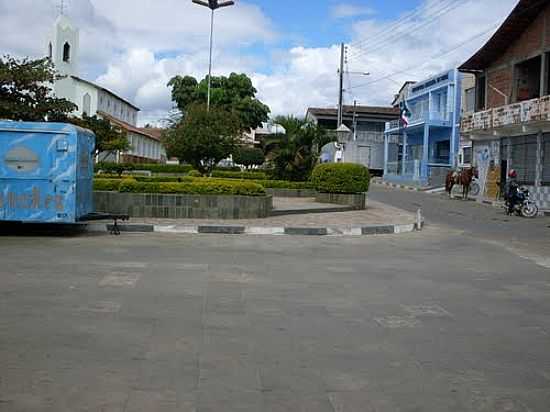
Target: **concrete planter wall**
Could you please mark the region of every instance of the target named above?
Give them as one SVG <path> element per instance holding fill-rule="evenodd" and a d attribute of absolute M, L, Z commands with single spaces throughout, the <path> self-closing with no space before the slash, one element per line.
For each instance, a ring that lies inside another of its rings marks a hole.
<path fill-rule="evenodd" d="M 323 193 L 318 193 L 316 196 L 316 201 L 322 203 L 330 203 L 335 204 L 346 205 L 351 206 L 357 210 L 362 210 L 366 209 L 367 202 L 366 197 L 366 193 L 354 194 Z"/>
<path fill-rule="evenodd" d="M 272 197 L 268 195 L 260 197 L 244 196 L 191 195 L 179 194 L 150 194 L 97 191 L 94 193 L 95 211 L 126 214 L 131 217 L 172 218 L 225 219 L 238 219 L 261 218 L 269 216 L 273 207 Z"/>
<path fill-rule="evenodd" d="M 317 192 L 313 189 L 266 189 L 266 192 L 274 197 L 298 198 L 311 198 L 317 196 Z"/>

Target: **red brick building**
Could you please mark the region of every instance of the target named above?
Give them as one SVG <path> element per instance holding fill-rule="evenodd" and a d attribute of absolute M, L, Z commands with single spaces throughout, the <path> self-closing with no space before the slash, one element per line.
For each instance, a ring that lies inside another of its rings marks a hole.
<path fill-rule="evenodd" d="M 462 134 L 473 141 L 474 163 L 479 169 L 485 196 L 494 198 L 501 192 L 509 169 L 517 170 L 520 182 L 530 188 L 534 198 L 542 209 L 550 209 L 550 0 L 521 0 L 495 34 L 479 51 L 460 67 L 461 71 L 474 73 L 476 77 L 476 112 L 462 119 Z"/>

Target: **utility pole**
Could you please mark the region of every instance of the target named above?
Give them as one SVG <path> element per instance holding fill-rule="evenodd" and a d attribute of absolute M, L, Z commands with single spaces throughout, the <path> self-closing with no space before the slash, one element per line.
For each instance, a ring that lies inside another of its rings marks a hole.
<path fill-rule="evenodd" d="M 356 141 L 357 139 L 357 119 L 356 112 L 357 104 L 357 100 L 354 100 L 353 120 L 353 140 Z"/>
<path fill-rule="evenodd" d="M 208 7 L 211 11 L 210 39 L 209 62 L 208 86 L 207 105 L 207 110 L 210 111 L 211 89 L 212 65 L 213 46 L 214 26 L 214 11 L 220 8 L 232 6 L 236 3 L 232 0 L 227 0 L 223 1 L 219 0 L 192 0 L 193 3 L 206 7 Z"/>
<path fill-rule="evenodd" d="M 344 70 L 345 50 L 345 46 L 343 42 L 341 45 L 340 67 L 339 72 L 339 95 L 338 112 L 337 129 L 343 124 L 343 103 L 344 81 Z"/>

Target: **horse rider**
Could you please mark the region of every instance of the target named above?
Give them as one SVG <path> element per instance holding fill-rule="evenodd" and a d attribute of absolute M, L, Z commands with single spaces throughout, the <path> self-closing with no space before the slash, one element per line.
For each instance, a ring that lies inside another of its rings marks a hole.
<path fill-rule="evenodd" d="M 508 214 L 512 214 L 515 208 L 515 206 L 518 201 L 518 195 L 519 185 L 517 181 L 517 173 L 515 169 L 511 169 L 508 174 L 508 181 L 506 187 L 506 192 L 508 204 Z"/>

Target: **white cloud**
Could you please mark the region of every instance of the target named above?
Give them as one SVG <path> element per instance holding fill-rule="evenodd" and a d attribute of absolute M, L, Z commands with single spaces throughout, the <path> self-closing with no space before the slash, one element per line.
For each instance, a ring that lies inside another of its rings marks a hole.
<path fill-rule="evenodd" d="M 208 11 L 183 0 L 161 0 L 136 3 L 132 0 L 71 0 L 70 15 L 81 28 L 82 75 L 103 85 L 133 101 L 142 108 L 141 123 L 165 117 L 172 104 L 166 83 L 175 74 L 190 75 L 202 78 L 207 71 L 208 57 Z M 370 78 L 351 77 L 352 86 L 369 83 L 365 87 L 353 89 L 345 95 L 349 104 L 356 98 L 360 104 L 387 105 L 404 80 L 420 80 L 429 75 L 460 64 L 467 58 L 489 37 L 489 33 L 434 61 L 429 58 L 445 51 L 505 18 L 518 0 L 466 0 L 455 10 L 439 18 L 436 23 L 427 25 L 440 2 L 436 0 L 425 0 L 422 7 L 409 24 L 396 26 L 396 20 L 381 20 L 373 16 L 355 22 L 350 28 L 352 38 L 348 66 L 351 71 L 369 71 Z M 259 91 L 259 97 L 271 107 L 273 114 L 304 114 L 307 106 L 335 106 L 337 100 L 339 49 L 340 39 L 334 39 L 334 45 L 316 48 L 296 47 L 284 50 L 277 43 L 278 35 L 271 21 L 258 6 L 240 1 L 236 7 L 220 11 L 217 21 L 214 74 L 227 74 L 233 71 L 248 73 Z M 0 0 L 0 50 L 17 55 L 41 56 L 45 53 L 46 35 L 55 18 L 55 0 Z M 253 42 L 264 46 L 271 55 L 265 63 L 253 52 L 242 52 Z M 34 22 L 22 30 L 23 21 Z"/>
<path fill-rule="evenodd" d="M 334 6 L 331 11 L 331 16 L 336 19 L 342 19 L 376 14 L 372 8 L 360 5 L 354 4 L 342 3 Z"/>

